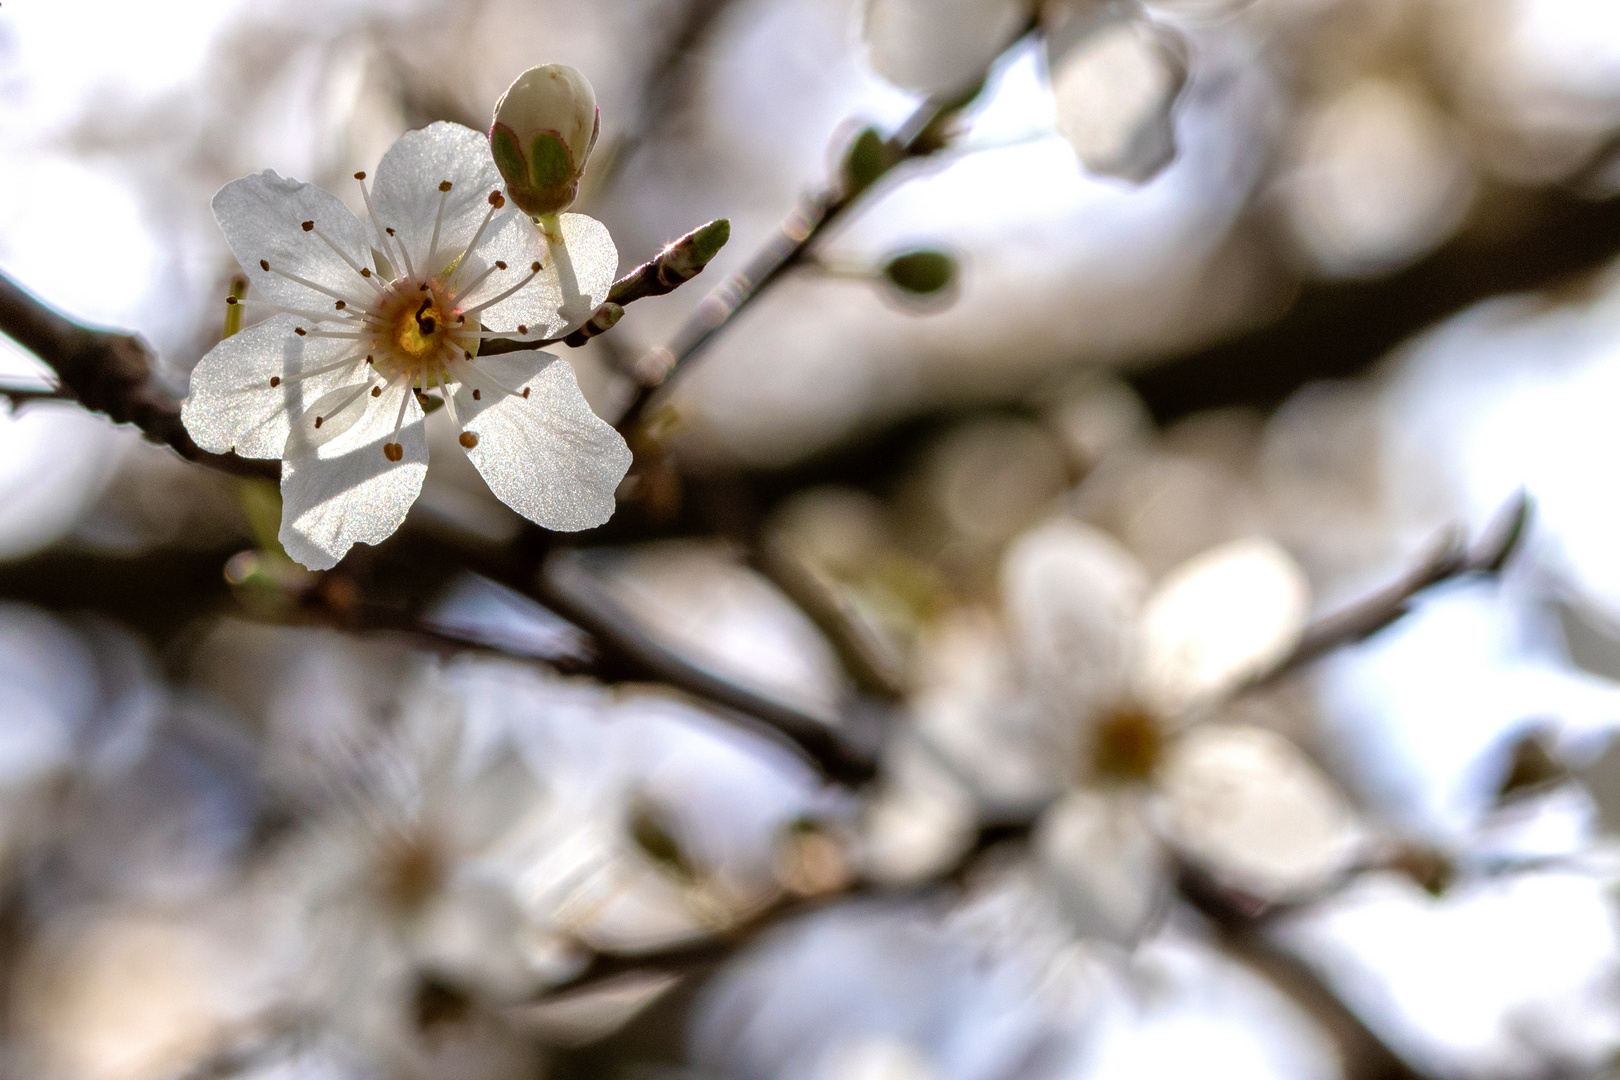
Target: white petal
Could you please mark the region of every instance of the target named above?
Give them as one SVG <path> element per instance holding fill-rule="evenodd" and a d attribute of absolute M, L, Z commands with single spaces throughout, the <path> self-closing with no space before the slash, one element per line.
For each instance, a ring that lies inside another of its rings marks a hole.
<path fill-rule="evenodd" d="M 1090 32 L 1067 50 L 1052 42 L 1052 84 L 1057 110 L 1058 127 L 1088 171 L 1140 182 L 1150 179 L 1173 159 L 1176 147 L 1172 109 L 1187 77 L 1178 39 L 1169 28 L 1136 20 L 1121 20 Z"/>
<path fill-rule="evenodd" d="M 304 404 L 336 384 L 352 380 L 364 358 L 356 356 L 355 364 L 300 380 L 296 375 L 334 363 L 355 347 L 355 342 L 294 335 L 295 317 L 278 315 L 225 339 L 207 353 L 192 372 L 189 394 L 182 408 L 182 421 L 199 447 L 218 454 L 234 449 L 241 456 L 255 458 L 281 458 L 289 432 L 289 416 L 303 413 Z M 271 378 L 280 379 L 279 385 L 271 386 Z"/>
<path fill-rule="evenodd" d="M 466 248 L 489 209 L 488 196 L 505 188 L 484 135 L 461 125 L 442 121 L 402 135 L 381 159 L 371 192 L 378 226 L 393 228 L 406 247 L 413 268 L 420 275 L 438 275 Z M 440 225 L 435 266 L 428 263 L 436 218 Z M 439 189 L 445 180 L 453 185 L 447 194 Z M 503 214 L 510 217 L 515 211 L 510 208 Z"/>
<path fill-rule="evenodd" d="M 400 383 L 375 399 L 365 394 L 365 412 L 361 420 L 339 437 L 315 448 L 290 437 L 282 472 L 283 518 L 279 538 L 288 555 L 309 569 L 326 569 L 336 564 L 355 542 L 377 544 L 397 530 L 418 494 L 425 476 L 428 454 L 422 411 L 408 388 Z M 396 439 L 403 447 L 402 461 L 392 462 L 385 457 L 383 444 L 395 440 L 394 427 L 404 395 L 405 422 Z"/>
<path fill-rule="evenodd" d="M 1173 844 L 1225 881 L 1270 901 L 1298 896 L 1324 884 L 1347 867 L 1355 855 L 1360 833 L 1346 799 L 1292 743 L 1274 732 L 1250 726 L 1206 725 L 1194 729 L 1173 745 L 1158 784 L 1166 804 L 1168 829 Z"/>
<path fill-rule="evenodd" d="M 522 291 L 483 312 L 479 318 L 486 326 L 505 330 L 521 325 L 529 327 L 531 337 L 558 338 L 586 322 L 608 295 L 618 270 L 618 253 L 605 225 L 584 214 L 563 214 L 558 220 L 563 243 L 548 243 L 534 223 L 521 215 L 506 220 L 487 243 L 481 243 L 479 254 L 486 264 L 500 258 L 513 268 L 526 267 L 539 260 L 543 271 Z M 499 284 L 504 275 L 497 273 L 479 291 L 482 296 L 495 297 L 512 283 Z M 482 297 L 473 296 L 471 302 L 476 304 Z"/>
<path fill-rule="evenodd" d="M 1169 899 L 1170 869 L 1163 848 L 1147 822 L 1145 805 L 1135 793 L 1073 790 L 1045 813 L 1038 824 L 1034 839 L 1036 853 L 1052 887 L 1080 934 L 1130 947 L 1137 943 L 1163 910 Z"/>
<path fill-rule="evenodd" d="M 255 290 L 269 300 L 282 305 L 318 311 L 333 310 L 334 298 L 264 270 L 260 260 L 267 261 L 272 268 L 310 280 L 347 298 L 352 306 L 362 307 L 376 294 L 358 273 L 313 231 L 305 232 L 301 223 L 309 221 L 360 266 L 370 266 L 370 248 L 363 225 L 336 197 L 320 188 L 267 171 L 228 183 L 213 197 L 212 208 L 227 241 Z"/>
<path fill-rule="evenodd" d="M 884 78 L 899 87 L 925 93 L 941 93 L 965 88 L 983 75 L 990 64 L 1008 45 L 1028 17 L 1030 5 L 1020 0 L 868 0 L 863 30 L 871 66 Z"/>
<path fill-rule="evenodd" d="M 623 438 L 592 411 L 578 387 L 572 367 L 550 353 L 518 351 L 458 365 L 457 376 L 466 380 L 456 387 L 454 402 L 464 429 L 478 439 L 467 453 L 494 493 L 509 506 L 540 526 L 560 531 L 576 531 L 602 524 L 615 512 L 615 492 L 633 458 Z M 506 389 L 529 393 L 527 398 L 506 393 Z"/>
<path fill-rule="evenodd" d="M 1084 717 L 1117 704 L 1128 687 L 1127 674 L 1138 614 L 1149 587 L 1146 575 L 1135 559 L 1108 535 L 1092 527 L 1072 521 L 1055 521 L 1029 530 L 1009 547 L 1001 568 L 1003 602 L 1011 630 L 1034 689 Z"/>
<path fill-rule="evenodd" d="M 1309 586 L 1302 571 L 1285 551 L 1268 539 L 1256 537 L 1229 542 L 1191 558 L 1167 574 L 1155 590 L 1143 613 L 1136 689 L 1143 702 L 1163 717 L 1173 717 L 1231 688 L 1285 656 L 1299 639 L 1309 610 Z"/>

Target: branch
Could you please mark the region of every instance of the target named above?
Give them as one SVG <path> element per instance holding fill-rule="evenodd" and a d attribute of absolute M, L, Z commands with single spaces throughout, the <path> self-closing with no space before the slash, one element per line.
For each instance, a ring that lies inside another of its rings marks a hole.
<path fill-rule="evenodd" d="M 805 196 L 778 228 L 777 232 L 747 263 L 709 293 L 665 345 L 652 349 L 637 362 L 635 372 L 641 386 L 616 425 L 622 432 L 637 424 L 657 391 L 668 384 L 743 310 L 804 259 L 813 243 L 852 209 L 874 186 L 874 181 L 903 162 L 930 155 L 944 146 L 943 125 L 978 93 L 983 79 L 967 92 L 949 97 L 929 98 L 919 105 L 890 139 L 881 142 L 874 174 L 857 180 L 845 175 Z"/>
<path fill-rule="evenodd" d="M 0 330 L 31 352 L 54 371 L 60 383 L 57 393 L 118 422 L 133 424 L 151 441 L 172 448 L 183 458 L 238 475 L 278 478 L 279 463 L 208 453 L 196 445 L 181 423 L 179 403 L 153 378 L 152 354 L 138 337 L 83 327 L 47 306 L 0 273 Z"/>
<path fill-rule="evenodd" d="M 1362 641 L 1409 613 L 1412 601 L 1424 591 L 1442 583 L 1471 575 L 1495 575 L 1501 572 L 1517 550 L 1529 527 L 1533 503 L 1522 490 L 1500 509 L 1472 550 L 1467 547 L 1459 530 L 1451 529 L 1441 535 L 1430 554 L 1394 583 L 1347 608 L 1320 619 L 1308 626 L 1292 652 L 1241 689 L 1246 690 L 1262 686 L 1344 645 Z"/>
<path fill-rule="evenodd" d="M 876 775 L 874 757 L 854 747 L 822 720 L 714 674 L 661 645 L 601 589 L 575 552 L 562 549 L 553 552 L 541 565 L 537 599 L 612 648 L 648 674 L 720 707 L 755 719 L 792 740 L 831 780 L 852 785 L 863 783 Z"/>

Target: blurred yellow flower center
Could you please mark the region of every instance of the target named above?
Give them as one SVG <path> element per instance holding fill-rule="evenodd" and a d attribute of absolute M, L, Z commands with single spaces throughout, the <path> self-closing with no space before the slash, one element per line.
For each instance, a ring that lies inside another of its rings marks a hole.
<path fill-rule="evenodd" d="M 1114 710 L 1098 725 L 1091 750 L 1093 771 L 1098 776 L 1118 780 L 1144 781 L 1150 779 L 1157 766 L 1163 746 L 1163 735 L 1155 718 L 1139 707 L 1131 706 Z"/>

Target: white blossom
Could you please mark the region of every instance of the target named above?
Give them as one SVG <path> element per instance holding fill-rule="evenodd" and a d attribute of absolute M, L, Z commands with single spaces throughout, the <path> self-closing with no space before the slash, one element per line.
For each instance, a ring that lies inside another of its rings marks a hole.
<path fill-rule="evenodd" d="M 631 456 L 622 438 L 589 409 L 569 365 L 550 353 L 531 350 L 479 357 L 479 346 L 488 337 L 553 340 L 585 322 L 606 297 L 617 268 L 617 252 L 604 226 L 585 215 L 567 214 L 538 226 L 515 206 L 510 209 L 486 138 L 466 128 L 443 122 L 403 135 L 383 158 L 370 191 L 357 173 L 370 221 L 363 224 L 333 194 L 270 171 L 228 183 L 214 198 L 214 212 L 233 251 L 271 317 L 221 342 L 198 363 L 182 416 L 191 436 L 206 450 L 282 460 L 283 520 L 279 538 L 290 556 L 311 569 L 330 568 L 357 542 L 376 543 L 395 532 L 420 491 L 427 466 L 423 392 L 435 389 L 461 432 L 459 442 L 496 496 L 533 522 L 558 531 L 590 528 L 607 520 Z"/>

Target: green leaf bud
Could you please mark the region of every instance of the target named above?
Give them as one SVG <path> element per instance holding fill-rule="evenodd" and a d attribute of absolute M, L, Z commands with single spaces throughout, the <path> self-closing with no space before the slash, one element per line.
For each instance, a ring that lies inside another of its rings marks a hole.
<path fill-rule="evenodd" d="M 891 259 L 883 268 L 883 276 L 898 289 L 915 296 L 930 296 L 941 292 L 953 284 L 957 274 L 957 264 L 954 258 L 942 252 L 930 250 L 916 250 L 901 254 Z"/>

